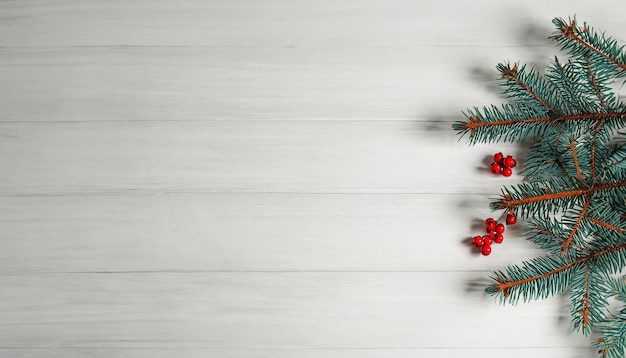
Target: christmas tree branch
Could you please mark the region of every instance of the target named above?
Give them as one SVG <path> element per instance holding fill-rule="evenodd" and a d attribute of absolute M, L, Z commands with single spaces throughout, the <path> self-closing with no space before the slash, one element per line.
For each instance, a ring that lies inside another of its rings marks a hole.
<path fill-rule="evenodd" d="M 549 201 L 562 198 L 576 196 L 580 197 L 589 195 L 595 192 L 620 187 L 626 186 L 626 181 L 610 183 L 603 183 L 595 184 L 588 188 L 579 189 L 550 193 L 549 192 L 542 195 L 530 196 L 526 196 L 520 199 L 513 199 L 509 196 L 505 196 L 497 200 L 493 205 L 496 210 L 509 209 L 515 208 L 515 207 L 532 203 L 544 201 Z"/>
<path fill-rule="evenodd" d="M 548 201 L 566 197 L 587 195 L 589 193 L 589 189 L 578 189 L 576 190 L 571 190 L 554 193 L 547 193 L 543 195 L 533 196 L 529 196 L 519 199 L 514 200 L 506 197 L 498 200 L 495 209 L 499 210 L 515 208 L 515 207 L 541 201 Z"/>
<path fill-rule="evenodd" d="M 505 278 L 503 273 L 499 272 L 496 279 L 498 283 L 487 287 L 485 292 L 492 294 L 502 293 L 505 299 L 509 299 L 511 296 L 511 289 L 513 289 L 527 284 L 545 279 L 564 272 L 572 268 L 580 262 L 576 261 L 571 261 L 571 262 L 546 272 L 521 279 L 513 280 L 509 280 Z M 539 290 L 535 294 L 546 294 L 546 292 Z M 528 293 L 527 291 L 522 293 Z"/>
<path fill-rule="evenodd" d="M 572 316 L 573 329 L 581 331 L 584 335 L 588 335 L 592 333 L 592 328 L 597 325 L 606 321 L 606 310 L 609 304 L 608 298 L 612 295 L 612 287 L 606 283 L 604 274 L 590 262 L 588 261 L 581 264 L 578 270 L 573 274 L 571 291 L 570 292 L 570 312 Z"/>
<path fill-rule="evenodd" d="M 598 331 L 601 337 L 597 342 L 598 354 L 607 358 L 624 358 L 626 347 L 626 307 L 617 314 L 611 304 L 613 297 L 626 306 L 626 280 L 615 278 L 615 274 L 626 270 L 626 107 L 616 90 L 621 85 L 615 80 L 626 77 L 626 48 L 602 32 L 596 32 L 585 24 L 577 27 L 575 18 L 566 20 L 556 18 L 552 21 L 557 27 L 552 37 L 570 56 L 565 62 L 556 55 L 543 74 L 518 63 L 497 64 L 503 93 L 509 102 L 498 106 L 474 107 L 463 113 L 464 118 L 451 126 L 471 145 L 479 143 L 524 142 L 532 144 L 524 163 L 524 181 L 502 188 L 500 196 L 491 200 L 490 209 L 507 211 L 507 219 L 520 217 L 528 221 L 524 231 L 525 238 L 547 252 L 546 256 L 537 257 L 495 272 L 491 276 L 493 283 L 484 290 L 507 304 L 546 298 L 568 292 L 573 330 L 581 331 L 585 336 Z M 491 254 L 491 245 L 485 242 L 480 249 L 483 255 Z"/>
<path fill-rule="evenodd" d="M 540 274 L 516 280 L 508 280 L 503 277 L 502 273 L 499 273 L 495 279 L 498 283 L 490 286 L 486 289 L 488 293 L 502 293 L 505 298 L 509 298 L 511 293 L 511 289 L 536 281 L 547 278 L 566 271 L 573 268 L 577 265 L 586 263 L 591 260 L 600 258 L 611 253 L 621 250 L 626 250 L 626 244 L 618 244 L 620 245 L 611 246 L 592 253 L 586 256 L 580 257 L 561 266 Z"/>
<path fill-rule="evenodd" d="M 601 338 L 599 338 L 595 344 L 597 346 L 599 355 L 604 358 L 624 358 L 624 348 L 626 328 L 626 309 L 623 309 L 607 322 L 603 324 Z"/>
<path fill-rule="evenodd" d="M 516 64 L 511 69 L 510 65 L 499 64 L 497 68 L 502 74 L 504 79 L 509 82 L 505 84 L 510 88 L 504 93 L 513 93 L 513 97 L 522 97 L 523 93 L 528 95 L 548 110 L 554 110 L 553 106 L 549 105 L 546 100 L 530 87 L 533 85 L 528 84 L 527 81 L 537 85 L 540 89 L 542 85 L 544 89 L 549 85 L 544 81 L 540 81 L 539 76 L 535 73 L 531 72 L 531 76 L 525 76 L 524 65 L 520 70 Z M 516 89 L 521 91 L 521 93 L 516 91 Z"/>
<path fill-rule="evenodd" d="M 566 100 L 563 106 L 564 113 L 576 114 L 592 112 L 596 111 L 590 108 L 586 108 L 585 97 L 583 88 L 583 81 L 580 81 L 580 69 L 575 63 L 569 62 L 565 64 L 561 64 L 558 59 L 558 57 L 555 57 L 553 64 L 548 70 L 547 76 L 556 87 L 561 95 Z"/>
<path fill-rule="evenodd" d="M 583 182 L 583 176 L 581 172 L 580 167 L 577 156 L 575 146 L 574 138 L 570 136 L 570 143 L 568 147 L 572 152 L 573 158 L 574 163 L 575 165 L 577 176 L 580 182 Z"/>
<path fill-rule="evenodd" d="M 607 168 L 613 166 L 618 165 L 626 161 L 626 158 L 622 158 L 624 159 L 621 159 L 615 162 L 611 163 L 607 165 Z"/>
<path fill-rule="evenodd" d="M 453 128 L 462 132 L 463 133 L 470 132 L 470 138 L 474 136 L 478 130 L 497 127 L 542 123 L 559 122 L 572 122 L 587 121 L 595 119 L 601 120 L 604 119 L 626 119 L 626 113 L 582 113 L 584 114 L 562 115 L 534 118 L 510 119 L 483 120 L 484 117 L 479 114 L 473 116 L 469 116 L 467 122 L 458 122 L 453 125 Z"/>
<path fill-rule="evenodd" d="M 620 234 L 624 233 L 624 229 L 611 224 L 592 217 L 587 217 L 589 220 L 598 225 L 611 230 L 615 231 Z"/>
<path fill-rule="evenodd" d="M 546 228 L 540 226 L 536 224 L 535 223 L 534 227 L 539 233 L 548 235 L 558 239 L 562 241 L 564 241 L 568 238 L 567 237 L 559 235 L 551 231 Z"/>
<path fill-rule="evenodd" d="M 561 253 L 564 254 L 569 250 L 569 247 L 574 237 L 578 231 L 578 229 L 588 209 L 591 202 L 591 200 L 587 200 L 583 206 L 583 207 L 570 233 L 566 239 L 563 244 L 563 249 L 562 247 Z"/>
<path fill-rule="evenodd" d="M 567 240 L 568 236 L 559 231 L 565 231 L 566 227 L 555 221 L 550 219 L 541 220 L 536 218 L 530 228 L 534 230 L 529 230 L 526 234 L 527 239 L 535 244 L 551 253 L 555 254 L 559 253 L 561 255 L 561 251 L 563 247 L 563 243 Z M 579 252 L 584 252 L 584 248 L 573 240 L 571 247 L 575 248 Z"/>
<path fill-rule="evenodd" d="M 588 41 L 584 39 L 580 36 L 581 32 L 579 28 L 576 25 L 576 21 L 574 20 L 571 21 L 571 25 L 568 25 L 563 19 L 559 19 L 554 22 L 556 23 L 561 32 L 562 38 L 569 39 L 573 40 L 578 44 L 587 49 L 593 53 L 605 59 L 614 64 L 622 69 L 626 70 L 626 64 L 619 62 L 615 57 L 608 54 L 595 47 Z M 589 34 L 589 29 L 586 25 L 581 33 Z M 553 38 L 556 40 L 562 39 L 558 35 Z M 616 49 L 619 53 L 621 49 Z"/>
<path fill-rule="evenodd" d="M 607 104 L 605 103 L 604 98 L 597 83 L 596 82 L 596 77 L 592 70 L 592 68 L 589 61 L 589 57 L 585 55 L 584 61 L 585 59 L 584 67 L 586 68 L 588 77 L 593 88 L 596 96 L 600 102 L 601 107 L 605 109 L 607 108 Z"/>
<path fill-rule="evenodd" d="M 583 322 L 583 329 L 586 329 L 589 324 L 589 316 L 590 302 L 589 297 L 590 293 L 589 286 L 589 265 L 586 261 L 584 265 L 585 267 L 585 285 L 584 289 L 585 293 L 582 302 L 583 308 L 582 312 Z"/>
<path fill-rule="evenodd" d="M 570 175 L 565 167 L 562 162 L 563 161 L 556 159 L 558 160 L 555 160 L 556 163 L 563 172 L 564 175 L 570 179 L 573 179 L 571 175 Z"/>
<path fill-rule="evenodd" d="M 597 138 L 598 130 L 600 129 L 601 121 L 602 120 L 598 120 L 594 128 L 592 145 L 591 150 L 591 172 L 592 182 L 595 183 L 595 170 L 596 172 L 595 163 L 595 159 L 597 143 Z"/>

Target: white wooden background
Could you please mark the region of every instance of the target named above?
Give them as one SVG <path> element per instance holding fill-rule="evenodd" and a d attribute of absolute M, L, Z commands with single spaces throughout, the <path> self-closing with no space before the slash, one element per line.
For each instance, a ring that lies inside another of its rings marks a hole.
<path fill-rule="evenodd" d="M 488 259 L 475 254 L 466 243 L 490 212 L 486 204 L 502 185 L 519 181 L 487 174 L 486 157 L 498 151 L 522 156 L 522 149 L 514 145 L 466 147 L 449 128 L 466 107 L 501 102 L 494 84 L 496 62 L 515 60 L 544 66 L 557 49 L 545 38 L 552 32 L 552 17 L 575 15 L 626 40 L 623 1 L 569 1 L 566 7 L 555 2 L 331 0 L 285 1 L 163 1 L 41 1 L 5 0 L 0 3 L 0 357 L 298 357 L 385 358 L 414 357 L 592 357 L 591 340 L 569 332 L 567 299 L 560 298 L 513 307 L 499 306 L 481 292 L 489 271 L 538 254 L 514 229 Z"/>

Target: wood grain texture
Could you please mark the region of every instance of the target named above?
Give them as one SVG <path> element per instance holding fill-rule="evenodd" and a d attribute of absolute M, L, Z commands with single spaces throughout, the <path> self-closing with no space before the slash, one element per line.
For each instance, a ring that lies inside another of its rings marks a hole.
<path fill-rule="evenodd" d="M 498 98 L 490 86 L 498 76 L 493 64 L 500 60 L 489 47 L 473 53 L 458 47 L 427 47 L 419 51 L 408 47 L 371 46 L 349 47 L 342 46 L 218 47 L 139 47 L 98 46 L 94 47 L 47 47 L 7 48 L 0 52 L 0 75 L 9 90 L 0 97 L 0 121 L 57 121 L 234 120 L 385 119 L 419 121 L 454 120 L 467 103 L 485 103 Z M 481 61 L 490 64 L 483 68 L 484 76 L 468 70 L 468 65 L 478 67 Z M 506 51 L 513 57 L 522 52 L 519 47 Z M 429 97 L 427 107 L 421 103 Z M 488 76 L 491 81 L 479 82 Z"/>
<path fill-rule="evenodd" d="M 509 46 L 512 40 L 520 40 L 510 35 L 538 26 L 551 32 L 550 20 L 555 16 L 584 15 L 588 21 L 602 21 L 603 27 L 614 33 L 626 27 L 619 18 L 607 16 L 606 10 L 619 8 L 623 4 L 617 0 L 601 0 L 593 4 L 579 0 L 568 2 L 566 9 L 562 4 L 538 0 L 505 3 L 489 0 L 472 1 L 472 6 L 453 0 L 430 2 L 371 0 L 364 1 L 302 0 L 287 2 L 279 0 L 258 1 L 250 0 L 221 1 L 217 0 L 137 1 L 111 0 L 103 3 L 99 1 L 61 0 L 52 2 L 41 0 L 24 3 L 18 0 L 8 0 L 1 3 L 2 23 L 0 29 L 0 44 L 7 46 L 92 46 L 115 45 L 142 46 L 239 46 L 249 47 L 319 45 L 330 44 L 344 46 L 378 45 L 400 47 L 439 46 L 472 47 L 476 45 Z"/>
<path fill-rule="evenodd" d="M 450 130 L 450 122 L 434 126 L 404 121 L 237 121 L 119 122 L 40 123 L 0 123 L 0 166 L 7 171 L 0 179 L 3 194 L 17 194 L 153 192 L 216 192 L 403 193 L 497 193 L 500 184 L 512 182 L 503 177 L 486 176 L 488 162 L 484 162 L 492 150 L 483 145 L 467 149 Z M 464 178 L 441 185 L 442 176 Z M 501 149 L 513 154 L 518 150 L 511 145 L 500 145 Z"/>
<path fill-rule="evenodd" d="M 117 272 L 272 271 L 418 271 L 433 272 L 486 270 L 536 255 L 537 251 L 519 236 L 519 228 L 508 228 L 506 244 L 496 247 L 496 253 L 486 261 L 466 245 L 471 235 L 483 233 L 482 218 L 489 215 L 486 198 L 478 195 L 330 194 L 226 194 L 189 193 L 183 194 L 109 195 L 16 196 L 3 198 L 0 204 L 0 225 L 12 235 L 1 240 L 3 249 L 0 253 L 0 273 L 86 272 Z M 468 208 L 481 208 L 479 212 L 468 213 L 469 225 L 443 225 L 448 218 L 463 217 Z M 440 257 L 434 261 L 427 257 Z M 476 278 L 485 275 L 477 272 Z"/>
<path fill-rule="evenodd" d="M 557 301 L 538 302 L 515 308 L 494 305 L 480 293 L 467 288 L 466 281 L 473 275 L 465 273 L 367 273 L 328 272 L 308 273 L 161 273 L 96 274 L 44 274 L 36 276 L 0 275 L 2 287 L 11 288 L 2 292 L 3 305 L 0 310 L 4 325 L 12 326 L 0 337 L 0 345 L 39 348 L 153 349 L 202 348 L 220 351 L 232 349 L 261 349 L 283 348 L 287 354 L 297 354 L 298 349 L 435 349 L 499 348 L 508 347 L 514 339 L 522 347 L 543 347 L 581 348 L 581 338 L 556 334 L 564 328 L 559 317 L 567 308 Z M 474 332 L 477 322 L 490 325 L 490 331 L 477 340 Z M 514 319 L 520 326 L 533 327 L 521 337 L 509 325 Z M 545 324 L 535 325 L 541 319 Z"/>
<path fill-rule="evenodd" d="M 494 64 L 509 59 L 544 66 L 556 50 L 547 39 L 552 17 L 576 14 L 615 35 L 626 34 L 626 23 L 611 10 L 622 6 L 619 1 L 552 3 L 544 1 L 505 3 L 491 0 L 430 2 L 372 0 L 356 1 L 206 1 L 198 0 L 162 1 L 0 1 L 0 297 L 0 357 L 181 357 L 399 358 L 404 357 L 591 357 L 590 340 L 568 332 L 567 301 L 559 298 L 512 307 L 496 305 L 482 293 L 489 271 L 539 253 L 520 237 L 520 227 L 508 231 L 507 239 L 487 260 L 469 249 L 467 239 L 482 230 L 480 221 L 490 214 L 486 204 L 502 185 L 519 181 L 487 175 L 488 156 L 499 150 L 522 157 L 525 149 L 513 144 L 467 147 L 449 129 L 465 107 L 499 102 Z"/>
<path fill-rule="evenodd" d="M 168 358 L 174 354 L 188 358 L 200 358 L 213 357 L 234 358 L 257 357 L 261 358 L 286 357 L 295 355 L 305 358 L 412 358 L 416 356 L 433 357 L 467 357 L 498 358 L 504 356 L 513 358 L 538 357 L 565 358 L 581 358 L 593 356 L 593 350 L 586 347 L 567 348 L 559 347 L 528 348 L 522 347 L 490 348 L 360 348 L 304 348 L 300 347 L 290 348 L 258 348 L 250 349 L 234 348 L 224 349 L 196 348 L 154 349 L 146 348 L 140 349 L 100 348 L 96 349 L 86 348 L 53 348 L 48 347 L 40 349 L 35 348 L 17 349 L 0 349 L 0 353 L 9 357 L 24 358 L 56 357 L 61 358 L 83 358 L 86 354 L 90 357 L 103 358 L 133 357 L 138 358 Z"/>

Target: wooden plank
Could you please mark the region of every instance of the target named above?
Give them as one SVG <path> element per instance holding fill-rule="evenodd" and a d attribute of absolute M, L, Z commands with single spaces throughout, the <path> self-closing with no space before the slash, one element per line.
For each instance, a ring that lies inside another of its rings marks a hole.
<path fill-rule="evenodd" d="M 0 310 L 0 346 L 5 348 L 74 349 L 115 349 L 158 350 L 211 349 L 223 351 L 239 351 L 238 356 L 252 356 L 257 349 L 288 349 L 284 356 L 299 356 L 298 351 L 356 349 L 385 350 L 406 349 L 420 357 L 420 350 L 470 348 L 488 351 L 494 348 L 520 347 L 535 348 L 546 347 L 561 348 L 565 351 L 588 344 L 589 340 L 577 335 L 560 334 L 568 325 L 561 321 L 561 315 L 567 315 L 567 305 L 558 299 L 535 302 L 515 307 L 495 305 L 480 292 L 468 291 L 467 281 L 477 273 L 230 273 L 72 274 L 1 275 Z"/>
<path fill-rule="evenodd" d="M 276 0 L 259 2 L 252 0 L 224 1 L 183 0 L 172 2 L 164 0 L 150 1 L 133 1 L 113 0 L 105 2 L 87 1 L 38 1 L 24 3 L 17 1 L 5 1 L 0 4 L 0 46 L 37 46 L 148 45 L 198 46 L 202 45 L 235 46 L 280 46 L 324 43 L 342 46 L 356 44 L 414 46 L 418 45 L 468 46 L 468 42 L 502 46 L 511 45 L 511 38 L 522 42 L 532 28 L 551 28 L 550 21 L 554 16 L 578 15 L 589 21 L 601 19 L 605 30 L 626 30 L 622 21 L 606 15 L 606 8 L 618 8 L 623 4 L 617 0 L 601 2 L 602 6 L 580 0 L 570 1 L 566 10 L 557 3 L 535 0 L 515 3 L 508 6 L 493 0 L 476 0 L 469 6 L 464 6 L 453 0 L 431 2 L 371 0 L 358 1 L 320 1 L 310 0 L 291 2 Z"/>
<path fill-rule="evenodd" d="M 165 47 L 133 48 L 99 47 L 77 48 L 0 48 L 0 121 L 29 121 L 180 120 L 277 119 L 291 120 L 308 119 L 389 119 L 418 121 L 461 120 L 461 111 L 470 106 L 502 102 L 493 86 L 498 74 L 494 67 L 505 56 L 516 60 L 530 57 L 518 48 L 504 51 L 487 48 L 459 57 L 459 48 L 375 47 L 241 47 L 175 48 Z"/>
<path fill-rule="evenodd" d="M 466 357 L 499 358 L 505 356 L 509 358 L 587 358 L 595 356 L 595 349 L 586 347 L 549 347 L 537 348 L 515 347 L 497 348 L 486 347 L 482 348 L 420 348 L 416 349 L 406 348 L 381 349 L 353 348 L 317 348 L 309 349 L 305 348 L 281 349 L 274 348 L 234 349 L 187 348 L 174 350 L 161 348 L 157 349 L 82 348 L 8 349 L 0 349 L 0 355 L 17 358 L 36 358 L 45 357 L 82 358 L 86 356 L 94 358 L 119 358 L 123 357 L 144 358 L 170 358 L 174 353 L 177 357 L 186 358 L 203 358 L 210 357 L 233 358 L 245 358 L 249 357 L 264 358 L 298 357 L 303 358 L 413 358 L 417 356 L 447 358 Z"/>
<path fill-rule="evenodd" d="M 512 145 L 466 147 L 449 128 L 450 123 L 434 128 L 403 121 L 261 121 L 165 122 L 0 123 L 0 167 L 3 171 L 0 181 L 0 195 L 156 192 L 254 192 L 421 193 L 498 193 L 501 184 L 513 184 L 518 178 L 496 177 L 488 173 L 489 159 L 496 149 L 522 157 L 519 150 Z"/>
<path fill-rule="evenodd" d="M 42 272 L 233 271 L 446 271 L 489 270 L 538 255 L 538 251 L 519 236 L 521 224 L 507 228 L 505 244 L 494 246 L 494 252 L 487 260 L 469 246 L 468 240 L 473 235 L 484 233 L 481 222 L 490 214 L 486 197 L 474 195 L 428 195 L 242 194 L 190 194 L 59 196 L 23 196 L 5 197 L 0 200 L 0 245 L 0 273 Z"/>

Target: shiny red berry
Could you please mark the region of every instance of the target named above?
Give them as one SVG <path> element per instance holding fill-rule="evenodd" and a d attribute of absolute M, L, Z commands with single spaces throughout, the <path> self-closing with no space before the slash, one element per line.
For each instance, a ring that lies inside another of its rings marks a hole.
<path fill-rule="evenodd" d="M 487 256 L 491 254 L 492 248 L 491 250 L 491 245 L 483 245 L 481 248 L 481 254 L 485 256 Z"/>
<path fill-rule="evenodd" d="M 497 163 L 492 163 L 490 169 L 491 173 L 495 175 L 500 174 L 502 169 L 502 167 Z"/>
<path fill-rule="evenodd" d="M 502 153 L 500 152 L 497 153 L 493 155 L 495 156 L 493 158 L 495 163 L 500 163 L 501 159 L 502 161 L 504 157 Z"/>
<path fill-rule="evenodd" d="M 506 218 L 506 222 L 508 225 L 512 225 L 516 223 L 517 219 L 516 215 L 512 214 L 508 214 Z"/>
<path fill-rule="evenodd" d="M 483 243 L 483 245 L 492 245 L 493 241 L 493 238 L 487 235 L 482 237 Z"/>
<path fill-rule="evenodd" d="M 500 223 L 501 224 L 497 224 L 495 228 L 496 233 L 503 233 L 505 231 L 505 227 L 504 225 Z"/>
<path fill-rule="evenodd" d="M 486 230 L 487 232 L 494 231 L 496 227 L 496 223 L 495 221 L 493 222 L 487 223 L 486 226 Z"/>
<path fill-rule="evenodd" d="M 494 242 L 500 244 L 498 243 L 502 243 L 504 238 L 502 234 L 501 233 L 497 233 L 493 240 Z"/>
<path fill-rule="evenodd" d="M 504 166 L 509 167 L 507 168 L 512 168 L 516 166 L 516 160 L 511 156 L 507 156 L 503 161 Z"/>
<path fill-rule="evenodd" d="M 506 177 L 508 177 L 512 175 L 512 169 L 508 167 L 506 167 L 502 169 L 501 174 Z"/>
<path fill-rule="evenodd" d="M 492 238 L 494 238 L 496 235 L 497 234 L 495 230 L 490 230 L 492 231 L 488 231 L 488 236 Z"/>
<path fill-rule="evenodd" d="M 482 247 L 482 246 L 484 243 L 483 238 L 480 236 L 475 236 L 473 239 L 473 245 L 476 247 Z"/>

